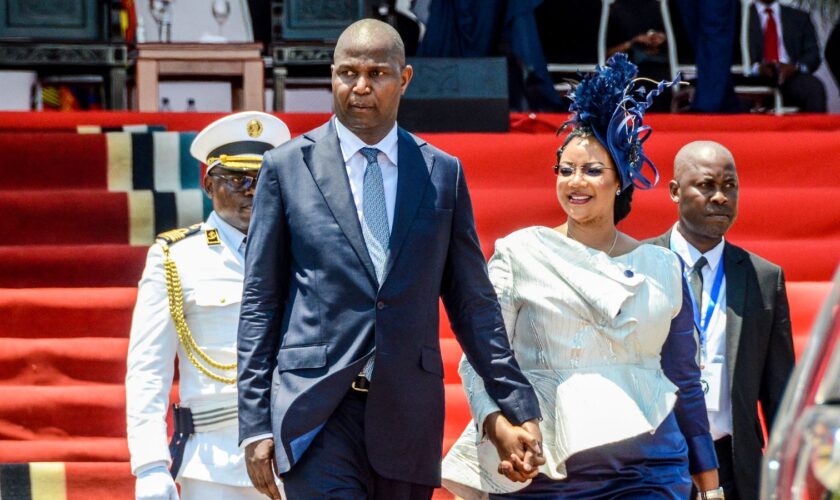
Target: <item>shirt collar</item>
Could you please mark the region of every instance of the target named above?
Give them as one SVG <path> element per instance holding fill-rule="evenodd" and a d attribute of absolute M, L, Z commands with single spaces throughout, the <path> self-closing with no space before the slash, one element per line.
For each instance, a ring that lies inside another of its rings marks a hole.
<path fill-rule="evenodd" d="M 246 235 L 220 218 L 214 210 L 208 217 L 206 223 L 207 226 L 214 228 L 218 231 L 223 242 L 235 253 L 237 253 L 242 243 L 245 239 Z"/>
<path fill-rule="evenodd" d="M 683 259 L 688 267 L 692 267 L 701 255 L 706 257 L 710 270 L 714 273 L 721 261 L 723 251 L 725 244 L 725 238 L 722 238 L 718 244 L 707 252 L 702 253 L 687 241 L 677 228 L 677 224 L 675 224 L 671 232 L 670 247 L 675 252 Z"/>
<path fill-rule="evenodd" d="M 368 145 L 346 127 L 335 117 L 333 117 L 343 157 L 345 163 L 362 148 L 367 147 L 373 147 L 378 149 L 385 154 L 389 161 L 395 165 L 398 165 L 397 160 L 398 127 L 396 123 L 381 141 L 373 145 Z"/>
<path fill-rule="evenodd" d="M 759 1 L 755 1 L 754 4 L 757 10 L 763 19 L 766 14 L 765 9 L 769 7 L 772 11 L 775 19 L 777 23 L 779 22 L 780 10 L 780 6 L 779 2 L 775 1 L 770 4 L 769 5 Z"/>

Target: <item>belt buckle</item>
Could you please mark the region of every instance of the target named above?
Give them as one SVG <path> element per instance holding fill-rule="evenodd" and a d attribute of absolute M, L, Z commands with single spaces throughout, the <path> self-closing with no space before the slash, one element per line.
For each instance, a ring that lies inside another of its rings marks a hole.
<path fill-rule="evenodd" d="M 368 379 L 360 375 L 355 378 L 351 385 L 352 390 L 362 393 L 369 393 L 369 383 Z"/>

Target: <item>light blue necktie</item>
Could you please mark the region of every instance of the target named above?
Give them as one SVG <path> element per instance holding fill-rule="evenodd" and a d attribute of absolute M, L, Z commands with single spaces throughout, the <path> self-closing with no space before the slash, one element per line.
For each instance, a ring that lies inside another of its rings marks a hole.
<path fill-rule="evenodd" d="M 363 212 L 364 220 L 362 226 L 363 234 L 370 257 L 373 263 L 378 283 L 381 287 L 387 259 L 390 234 L 385 199 L 384 185 L 380 166 L 377 157 L 379 152 L 377 148 L 364 147 L 359 151 L 366 158 L 367 164 L 364 176 L 363 189 Z M 367 362 L 360 374 L 371 380 L 374 362 L 374 355 Z"/>
<path fill-rule="evenodd" d="M 381 287 L 387 259 L 390 233 L 387 214 L 383 179 L 381 169 L 377 159 L 379 149 L 366 147 L 359 150 L 367 160 L 367 164 L 364 176 L 363 189 L 363 214 L 364 218 L 363 233 L 366 245 L 375 270 L 377 280 Z"/>

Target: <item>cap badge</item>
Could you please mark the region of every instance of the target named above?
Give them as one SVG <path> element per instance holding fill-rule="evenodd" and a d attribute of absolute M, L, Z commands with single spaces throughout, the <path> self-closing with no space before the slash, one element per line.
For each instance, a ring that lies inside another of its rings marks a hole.
<path fill-rule="evenodd" d="M 247 124 L 247 132 L 250 137 L 254 138 L 258 137 L 262 134 L 263 128 L 262 123 L 258 120 L 254 119 L 255 120 L 250 120 Z"/>

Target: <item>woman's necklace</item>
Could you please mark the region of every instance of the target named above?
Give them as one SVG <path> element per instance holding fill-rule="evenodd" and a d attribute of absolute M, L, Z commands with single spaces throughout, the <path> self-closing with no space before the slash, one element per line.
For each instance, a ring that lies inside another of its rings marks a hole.
<path fill-rule="evenodd" d="M 614 239 L 610 248 L 606 251 L 607 255 L 611 257 L 612 252 L 617 242 L 619 232 L 615 229 L 615 234 Z M 583 244 L 583 243 L 575 239 L 571 231 L 571 226 L 567 224 L 567 236 L 573 240 Z M 587 246 L 589 245 L 584 245 Z"/>

